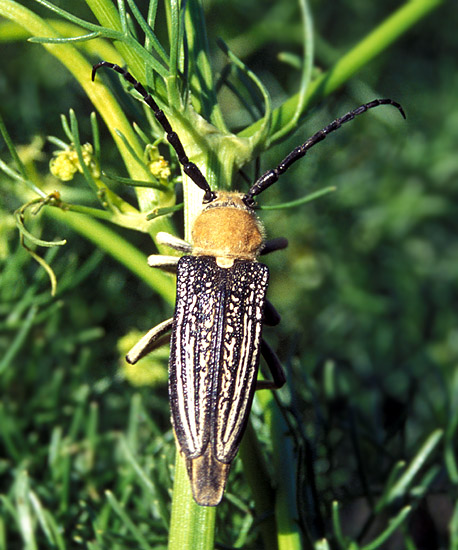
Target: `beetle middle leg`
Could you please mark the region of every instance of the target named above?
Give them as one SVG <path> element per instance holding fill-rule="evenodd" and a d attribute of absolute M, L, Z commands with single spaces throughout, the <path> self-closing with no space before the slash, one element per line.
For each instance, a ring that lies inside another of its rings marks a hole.
<path fill-rule="evenodd" d="M 265 255 L 275 251 L 285 249 L 288 245 L 288 240 L 283 237 L 279 237 L 267 241 L 264 243 L 262 248 L 259 254 L 261 255 Z"/>

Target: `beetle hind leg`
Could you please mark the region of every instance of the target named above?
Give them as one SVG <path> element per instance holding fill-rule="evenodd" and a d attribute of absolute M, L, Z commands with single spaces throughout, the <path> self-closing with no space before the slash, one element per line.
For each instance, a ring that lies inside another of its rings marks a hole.
<path fill-rule="evenodd" d="M 169 332 L 172 330 L 173 318 L 170 318 L 153 328 L 144 335 L 137 344 L 135 344 L 126 356 L 126 361 L 131 364 L 135 364 L 142 358 L 155 349 L 165 344 L 169 338 Z"/>
<path fill-rule="evenodd" d="M 272 375 L 273 380 L 258 380 L 256 386 L 256 390 L 265 389 L 279 389 L 286 383 L 286 377 L 283 368 L 278 357 L 272 348 L 268 345 L 266 341 L 262 339 L 261 346 L 261 353 Z"/>

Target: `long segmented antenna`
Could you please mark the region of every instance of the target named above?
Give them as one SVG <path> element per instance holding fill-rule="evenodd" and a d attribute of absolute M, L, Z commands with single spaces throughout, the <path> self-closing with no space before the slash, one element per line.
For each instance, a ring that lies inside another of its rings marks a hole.
<path fill-rule="evenodd" d="M 304 156 L 310 148 L 319 142 L 325 139 L 327 135 L 341 127 L 341 125 L 353 119 L 358 115 L 363 113 L 372 108 L 382 105 L 391 105 L 397 108 L 405 120 L 406 117 L 405 112 L 400 104 L 393 100 L 389 99 L 376 99 L 359 107 L 336 119 L 324 128 L 312 136 L 303 144 L 297 147 L 289 154 L 284 159 L 276 168 L 267 171 L 257 179 L 248 192 L 243 198 L 244 203 L 249 207 L 253 208 L 255 204 L 254 197 L 262 192 L 276 182 L 283 173 L 295 162 Z"/>
<path fill-rule="evenodd" d="M 152 110 L 157 120 L 166 132 L 167 139 L 177 154 L 178 160 L 183 167 L 184 173 L 200 188 L 205 192 L 203 203 L 211 202 L 216 197 L 215 193 L 211 191 L 210 187 L 206 179 L 200 170 L 194 163 L 189 161 L 182 144 L 178 136 L 173 130 L 167 118 L 164 113 L 159 107 L 151 95 L 146 90 L 141 83 L 136 80 L 130 73 L 118 65 L 107 61 L 102 61 L 93 66 L 92 73 L 92 81 L 94 81 L 97 70 L 101 67 L 107 67 L 114 70 L 123 76 L 143 98 L 145 102 Z"/>

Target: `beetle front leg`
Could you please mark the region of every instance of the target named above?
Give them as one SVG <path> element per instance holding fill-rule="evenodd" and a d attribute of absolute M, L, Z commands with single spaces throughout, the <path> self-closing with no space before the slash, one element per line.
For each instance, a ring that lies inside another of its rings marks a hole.
<path fill-rule="evenodd" d="M 135 364 L 142 358 L 155 349 L 165 344 L 169 338 L 168 333 L 172 330 L 173 318 L 170 318 L 153 328 L 144 335 L 137 344 L 135 344 L 126 356 L 126 361 L 131 364 Z"/>
<path fill-rule="evenodd" d="M 261 346 L 261 353 L 272 375 L 273 380 L 263 380 L 257 381 L 256 390 L 263 389 L 279 389 L 286 383 L 286 377 L 283 368 L 278 357 L 272 348 L 268 345 L 266 341 L 262 339 Z"/>
<path fill-rule="evenodd" d="M 171 234 L 164 232 L 158 232 L 156 236 L 156 240 L 158 244 L 161 244 L 178 251 L 182 252 L 189 255 L 192 251 L 192 246 L 187 242 Z"/>

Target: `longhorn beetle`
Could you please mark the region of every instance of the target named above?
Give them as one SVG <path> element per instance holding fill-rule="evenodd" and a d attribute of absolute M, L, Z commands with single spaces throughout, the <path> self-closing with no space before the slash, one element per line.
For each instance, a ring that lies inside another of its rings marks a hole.
<path fill-rule="evenodd" d="M 264 240 L 264 228 L 254 212 L 255 197 L 277 181 L 290 166 L 305 155 L 309 149 L 356 116 L 380 105 L 391 105 L 397 108 L 405 119 L 405 114 L 400 104 L 390 99 L 377 99 L 365 104 L 335 120 L 292 151 L 276 168 L 269 170 L 259 177 L 245 194 L 213 191 L 200 170 L 186 155 L 180 139 L 153 98 L 131 74 L 116 64 L 103 61 L 93 66 L 92 79 L 99 68 L 103 66 L 117 71 L 138 91 L 161 125 L 183 168 L 183 172 L 204 192 L 202 213 L 195 220 L 192 230 L 192 245 L 164 232 L 157 235 L 158 242 L 186 254 L 180 258 L 154 255 L 148 258 L 149 266 L 177 271 L 177 291 L 174 317 L 152 329 L 127 353 L 126 360 L 132 364 L 166 341 L 171 331 L 171 344 L 169 364 L 169 394 L 173 427 L 180 451 L 184 455 L 195 501 L 202 506 L 216 506 L 221 500 L 231 464 L 238 450 L 246 426 L 255 388 L 277 389 L 286 382 L 278 357 L 262 338 L 262 324 L 276 325 L 281 318 L 266 298 L 269 268 L 257 261 L 258 256 L 286 247 L 286 239 Z M 274 380 L 256 382 L 260 356 L 264 357 Z"/>

